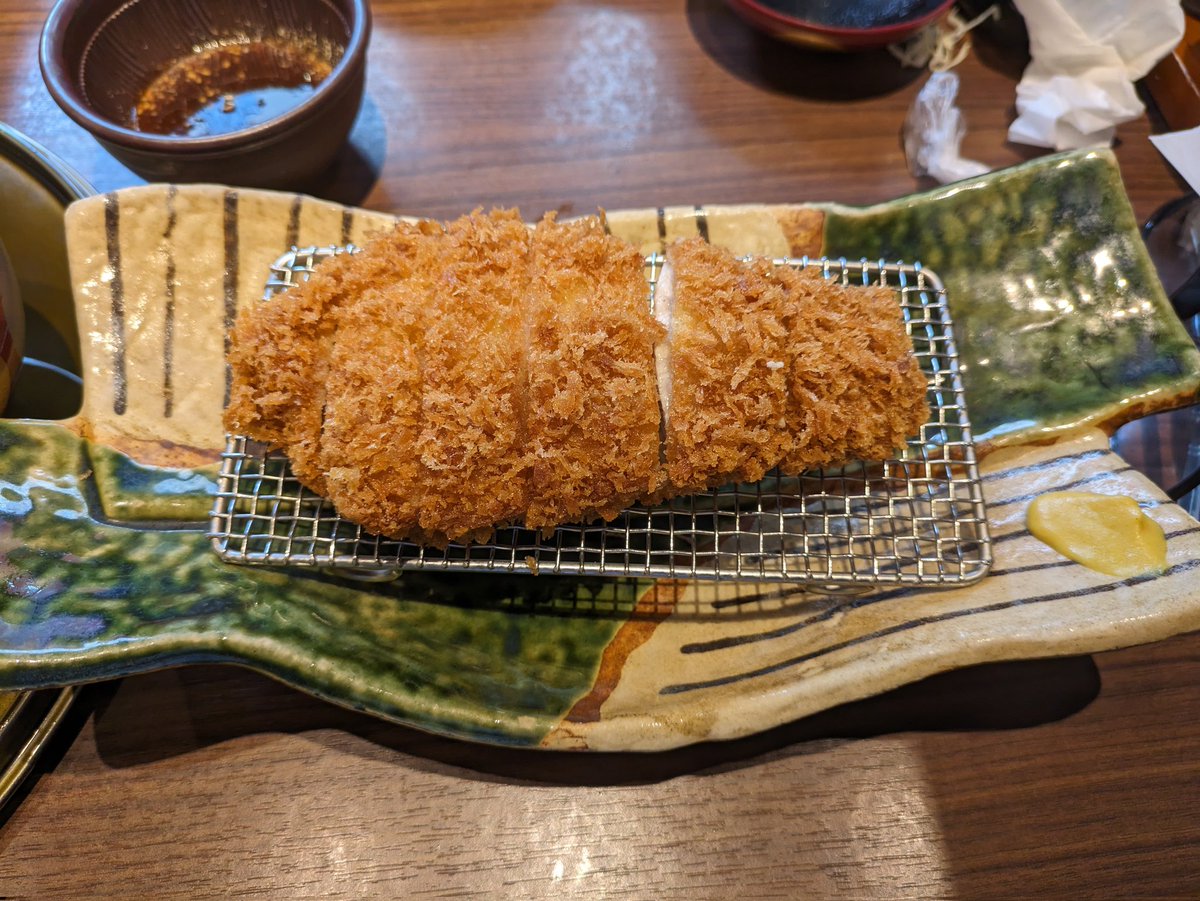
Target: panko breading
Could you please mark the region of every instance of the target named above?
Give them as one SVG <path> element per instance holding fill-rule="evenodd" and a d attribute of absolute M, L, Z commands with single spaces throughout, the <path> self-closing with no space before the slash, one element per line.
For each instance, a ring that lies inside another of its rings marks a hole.
<path fill-rule="evenodd" d="M 530 502 L 524 523 L 532 529 L 613 516 L 659 486 L 659 411 L 653 364 L 654 346 L 662 331 L 649 314 L 643 257 L 625 242 L 606 234 L 596 217 L 559 225 L 550 215 L 534 231 L 532 255 L 534 277 L 529 296 L 528 395 L 532 464 Z"/>
<path fill-rule="evenodd" d="M 315 491 L 327 494 L 326 469 L 320 450 L 331 346 L 336 332 L 337 312 L 348 298 L 359 298 L 376 285 L 394 284 L 406 275 L 406 264 L 403 249 L 404 233 L 399 229 L 356 256 L 342 255 L 327 261 L 308 281 L 269 303 L 256 305 L 238 316 L 233 333 L 228 361 L 231 371 L 230 399 L 224 417 L 227 429 L 287 449 L 294 473 Z"/>
<path fill-rule="evenodd" d="M 532 231 L 513 210 L 471 214 L 447 225 L 403 224 L 354 255 L 337 256 L 284 296 L 242 311 L 232 335 L 229 429 L 286 450 L 299 481 L 329 498 L 340 514 L 381 535 L 437 545 L 486 537 L 499 525 L 514 523 L 536 529 L 613 516 L 640 497 L 658 499 L 738 481 L 755 482 L 774 466 L 788 474 L 854 459 L 886 458 L 927 420 L 925 386 L 891 290 L 841 287 L 763 260 L 742 261 L 695 238 L 670 248 L 651 315 L 642 257 L 632 245 L 607 234 L 598 218 L 558 224 L 551 214 Z"/>
<path fill-rule="evenodd" d="M 529 230 L 515 211 L 496 211 L 487 216 L 476 213 L 451 223 L 442 242 L 442 268 L 427 299 L 428 311 L 424 342 L 422 393 L 423 428 L 418 449 L 426 471 L 418 525 L 427 532 L 444 532 L 456 540 L 476 532 L 487 534 L 493 525 L 521 517 L 528 502 L 529 441 L 525 421 L 525 327 L 524 300 L 529 290 Z"/>
<path fill-rule="evenodd" d="M 401 223 L 393 233 L 366 248 L 360 255 L 385 253 L 394 262 L 396 278 L 356 285 L 355 302 L 341 304 L 334 315 L 336 330 L 330 345 L 320 457 L 327 476 L 325 491 L 342 515 L 375 532 L 387 533 L 417 521 L 426 477 L 419 450 L 422 427 L 422 353 L 428 313 L 428 298 L 440 269 L 440 227 L 427 222 L 415 226 Z"/>
<path fill-rule="evenodd" d="M 892 289 L 877 287 L 845 287 L 827 282 L 814 274 L 780 267 L 773 276 L 785 288 L 790 302 L 788 316 L 790 412 L 795 443 L 778 465 L 785 475 L 855 459 L 876 460 L 889 457 L 929 419 L 925 378 L 916 361 Z"/>
<path fill-rule="evenodd" d="M 669 350 L 670 394 L 664 397 L 667 492 L 688 493 L 734 481 L 757 482 L 791 449 L 792 440 L 788 425 L 788 389 L 786 367 L 785 291 L 764 274 L 765 263 L 748 264 L 697 237 L 674 244 L 668 251 L 657 298 L 670 312 Z"/>

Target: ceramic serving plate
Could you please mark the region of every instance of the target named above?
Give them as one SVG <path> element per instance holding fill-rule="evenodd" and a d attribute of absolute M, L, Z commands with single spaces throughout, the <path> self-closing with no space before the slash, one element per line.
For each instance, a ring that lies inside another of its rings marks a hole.
<path fill-rule="evenodd" d="M 649 750 L 739 736 L 954 667 L 999 659 L 1085 652 L 1149 641 L 1200 626 L 1200 526 L 1110 450 L 1107 431 L 1137 415 L 1191 402 L 1200 384 L 1200 357 L 1176 320 L 1148 263 L 1111 153 L 1089 152 L 1046 159 L 864 210 L 825 205 L 692 208 L 609 213 L 609 228 L 651 251 L 678 236 L 700 233 L 739 252 L 920 260 L 941 274 L 950 292 L 976 433 L 986 448 L 984 484 L 995 547 L 994 573 L 975 586 L 953 590 L 896 589 L 856 598 L 835 598 L 774 585 L 412 573 L 384 586 L 353 583 L 321 572 L 237 567 L 218 563 L 204 534 L 220 447 L 227 332 L 240 306 L 259 302 L 269 264 L 291 245 L 360 243 L 390 218 L 302 197 L 208 186 L 148 186 L 87 199 L 70 207 L 67 225 L 85 384 L 82 412 L 68 420 L 0 422 L 0 543 L 8 594 L 0 614 L 0 687 L 28 688 L 88 681 L 202 660 L 247 665 L 329 700 L 437 732 L 485 742 L 547 748 Z M 1065 486 L 1134 496 L 1169 535 L 1169 566 L 1161 576 L 1118 581 L 1073 564 L 1029 536 L 1024 509 L 1039 493 Z"/>

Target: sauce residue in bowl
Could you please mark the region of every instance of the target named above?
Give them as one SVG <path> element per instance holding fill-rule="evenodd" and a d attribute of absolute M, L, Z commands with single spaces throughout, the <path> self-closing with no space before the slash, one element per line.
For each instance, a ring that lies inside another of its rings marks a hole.
<path fill-rule="evenodd" d="M 1117 578 L 1128 578 L 1162 572 L 1166 567 L 1166 539 L 1161 526 L 1148 516 L 1132 498 L 1061 490 L 1039 496 L 1030 505 L 1027 512 L 1027 524 L 1031 533 L 1063 555 L 1089 568 Z"/>
<path fill-rule="evenodd" d="M 307 41 L 266 39 L 246 42 L 220 44 L 203 48 L 173 64 L 161 73 L 142 91 L 132 115 L 133 128 L 148 133 L 194 137 L 224 135 L 259 125 L 284 114 L 304 102 L 332 69 L 331 57 Z"/>

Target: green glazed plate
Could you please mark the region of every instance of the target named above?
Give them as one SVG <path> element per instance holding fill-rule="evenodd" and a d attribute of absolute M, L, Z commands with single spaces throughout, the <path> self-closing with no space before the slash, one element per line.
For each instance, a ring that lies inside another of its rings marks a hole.
<path fill-rule="evenodd" d="M 1168 305 L 1149 266 L 1111 154 L 1089 152 L 1044 159 L 933 192 L 862 210 L 815 204 L 610 212 L 609 228 L 651 251 L 677 236 L 699 233 L 739 252 L 920 259 L 946 280 L 965 360 L 970 409 L 990 451 L 983 464 L 996 562 L 992 575 L 973 587 L 944 591 L 898 589 L 847 600 L 751 583 L 714 584 L 508 576 L 408 575 L 386 586 L 355 583 L 322 573 L 235 567 L 218 563 L 204 534 L 220 447 L 226 331 L 240 305 L 259 302 L 268 265 L 290 245 L 360 242 L 392 220 L 305 197 L 209 186 L 146 186 L 81 201 L 66 216 L 85 385 L 81 414 L 61 421 L 0 423 L 0 552 L 8 591 L 0 617 L 0 689 L 71 684 L 203 660 L 244 664 L 329 700 L 440 733 L 492 743 L 549 748 L 651 750 L 747 734 L 951 668 L 992 660 L 1084 652 L 1150 641 L 1200 626 L 1200 526 L 1110 450 L 1106 431 L 1134 416 L 1191 402 L 1200 384 L 1200 359 Z M 1024 508 L 1034 496 L 1067 485 L 1134 496 L 1168 533 L 1169 568 L 1158 577 L 1114 581 L 1061 558 L 1024 529 Z"/>

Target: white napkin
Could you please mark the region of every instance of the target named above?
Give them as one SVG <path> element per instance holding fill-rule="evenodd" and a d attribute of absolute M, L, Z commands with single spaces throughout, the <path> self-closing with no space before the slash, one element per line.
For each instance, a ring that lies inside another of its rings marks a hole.
<path fill-rule="evenodd" d="M 1200 193 L 1200 127 L 1190 129 L 1148 136 L 1151 142 L 1187 182 L 1194 192 Z"/>
<path fill-rule="evenodd" d="M 1017 118 L 1009 128 L 1010 141 L 1063 150 L 1112 143 L 1116 125 L 1138 117 L 1145 111 L 1131 83 L 1145 76 L 1155 64 L 1177 45 L 1184 31 L 1184 16 L 1179 0 L 1013 0 L 1025 20 L 1029 34 L 1031 61 L 1017 87 Z"/>

